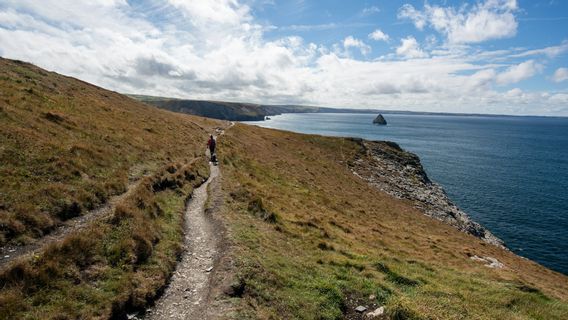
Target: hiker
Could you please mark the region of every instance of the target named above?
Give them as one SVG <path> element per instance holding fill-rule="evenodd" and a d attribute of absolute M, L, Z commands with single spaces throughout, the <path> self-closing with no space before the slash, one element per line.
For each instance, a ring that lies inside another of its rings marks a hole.
<path fill-rule="evenodd" d="M 211 160 L 212 162 L 216 162 L 216 153 L 215 155 L 216 142 L 212 134 L 210 137 L 207 143 L 208 148 L 209 146 Z"/>

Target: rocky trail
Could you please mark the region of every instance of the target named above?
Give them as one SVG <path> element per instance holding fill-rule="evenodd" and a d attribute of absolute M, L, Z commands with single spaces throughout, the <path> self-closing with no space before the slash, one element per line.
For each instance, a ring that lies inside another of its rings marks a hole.
<path fill-rule="evenodd" d="M 222 243 L 220 227 L 206 209 L 206 203 L 216 204 L 220 198 L 220 170 L 217 164 L 210 163 L 210 177 L 206 182 L 194 191 L 185 212 L 184 223 L 184 250 L 182 256 L 170 281 L 162 296 L 156 301 L 154 306 L 146 310 L 143 315 L 129 315 L 130 319 L 142 318 L 147 320 L 170 319 L 208 319 L 218 312 L 221 308 L 217 312 L 210 307 L 210 301 L 212 290 L 212 277 L 222 252 Z M 216 132 L 218 137 L 224 134 L 224 130 L 219 128 Z M 229 128 L 235 124 L 230 123 Z"/>
<path fill-rule="evenodd" d="M 79 231 L 99 219 L 103 219 L 113 212 L 114 207 L 124 199 L 130 195 L 132 191 L 136 189 L 143 177 L 141 177 L 136 180 L 131 182 L 127 187 L 127 191 L 119 195 L 113 197 L 103 206 L 88 212 L 80 216 L 67 220 L 53 230 L 53 231 L 29 244 L 19 246 L 10 244 L 0 247 L 0 269 L 2 269 L 11 262 L 17 260 L 18 258 L 35 254 L 43 250 L 49 245 L 62 240 L 70 234 Z"/>
<path fill-rule="evenodd" d="M 185 212 L 184 227 L 185 231 L 184 242 L 184 252 L 181 260 L 178 264 L 169 284 L 161 298 L 157 300 L 154 307 L 146 311 L 145 319 L 204 319 L 207 311 L 207 300 L 209 292 L 209 283 L 214 264 L 218 246 L 218 240 L 215 228 L 205 212 L 205 205 L 208 199 L 208 188 L 212 180 L 216 179 L 219 174 L 219 168 L 211 163 L 211 174 L 207 182 L 194 190 L 190 203 Z"/>

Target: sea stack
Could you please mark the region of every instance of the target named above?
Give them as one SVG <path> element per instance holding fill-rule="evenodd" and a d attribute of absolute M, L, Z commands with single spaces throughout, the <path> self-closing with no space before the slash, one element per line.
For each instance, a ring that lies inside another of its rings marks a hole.
<path fill-rule="evenodd" d="M 373 124 L 383 125 L 387 125 L 387 123 L 383 116 L 381 115 L 383 114 L 380 114 L 373 120 Z"/>

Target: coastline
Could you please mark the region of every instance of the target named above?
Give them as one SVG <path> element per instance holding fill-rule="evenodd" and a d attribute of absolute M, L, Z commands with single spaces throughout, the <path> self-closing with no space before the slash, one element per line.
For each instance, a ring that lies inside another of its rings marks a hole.
<path fill-rule="evenodd" d="M 557 174 L 567 169 L 568 163 L 554 160 L 566 157 L 568 138 L 565 134 L 568 121 L 555 119 L 512 117 L 492 118 L 392 115 L 387 118 L 389 125 L 382 127 L 371 125 L 373 115 L 323 115 L 290 115 L 273 117 L 270 121 L 251 123 L 258 126 L 316 135 L 360 138 L 372 141 L 394 141 L 403 148 L 419 156 L 422 164 L 430 179 L 442 186 L 451 204 L 455 204 L 470 217 L 505 242 L 509 250 L 564 274 L 568 274 L 568 262 L 564 253 L 568 251 L 565 214 L 568 204 L 562 195 L 568 184 L 568 177 Z"/>
<path fill-rule="evenodd" d="M 396 198 L 412 201 L 417 209 L 423 211 L 425 215 L 448 224 L 461 231 L 472 235 L 490 244 L 507 250 L 504 241 L 498 238 L 482 225 L 472 220 L 470 216 L 451 201 L 442 186 L 430 180 L 423 167 L 418 156 L 401 148 L 398 144 L 388 141 L 370 141 L 358 138 L 350 138 L 362 148 L 354 160 L 348 163 L 353 174 L 366 181 L 372 186 Z"/>

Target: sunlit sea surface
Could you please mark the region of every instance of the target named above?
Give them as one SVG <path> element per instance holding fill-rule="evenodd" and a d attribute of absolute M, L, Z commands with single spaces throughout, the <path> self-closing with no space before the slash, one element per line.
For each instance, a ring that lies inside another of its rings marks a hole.
<path fill-rule="evenodd" d="M 245 123 L 297 132 L 336 136 L 360 137 L 371 140 L 390 140 L 419 156 L 430 178 L 443 186 L 452 200 L 475 220 L 483 225 L 504 241 L 512 251 L 568 275 L 568 118 L 461 116 L 435 115 L 406 115 L 385 113 L 388 126 L 379 126 L 371 124 L 376 114 L 286 114 L 272 117 L 266 121 Z"/>

